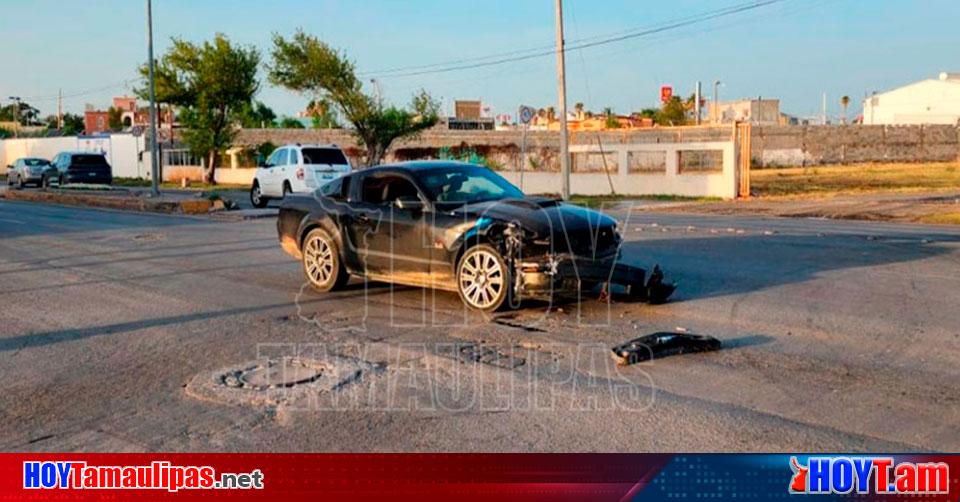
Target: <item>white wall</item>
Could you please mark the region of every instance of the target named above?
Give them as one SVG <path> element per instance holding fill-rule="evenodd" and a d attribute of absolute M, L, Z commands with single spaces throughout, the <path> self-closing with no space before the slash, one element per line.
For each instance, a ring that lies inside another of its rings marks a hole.
<path fill-rule="evenodd" d="M 144 138 L 138 138 L 128 134 L 115 134 L 110 136 L 96 137 L 69 137 L 8 139 L 0 141 L 0 172 L 6 172 L 6 166 L 12 164 L 18 159 L 24 157 L 39 157 L 49 159 L 64 151 L 92 151 L 103 152 L 111 165 L 114 177 L 148 178 L 150 170 L 149 155 L 144 155 L 144 161 L 139 160 L 139 152 L 144 149 Z"/>
<path fill-rule="evenodd" d="M 615 153 L 618 158 L 616 172 L 610 172 L 610 180 L 604 172 L 571 172 L 571 193 L 583 195 L 607 195 L 611 193 L 610 187 L 611 179 L 617 195 L 674 195 L 692 197 L 715 197 L 731 199 L 737 196 L 736 153 L 733 140 L 717 142 L 605 145 L 603 151 L 609 154 Z M 520 171 L 508 171 L 499 173 L 529 194 L 562 193 L 562 179 L 559 172 L 525 172 L 521 175 Z M 702 151 L 711 150 L 722 150 L 722 167 L 720 171 L 704 173 L 679 173 L 678 152 L 692 150 Z M 628 154 L 632 151 L 665 152 L 666 166 L 664 173 L 637 173 L 628 171 Z M 583 152 L 600 153 L 599 147 L 592 145 L 576 145 L 570 147 L 571 153 Z"/>

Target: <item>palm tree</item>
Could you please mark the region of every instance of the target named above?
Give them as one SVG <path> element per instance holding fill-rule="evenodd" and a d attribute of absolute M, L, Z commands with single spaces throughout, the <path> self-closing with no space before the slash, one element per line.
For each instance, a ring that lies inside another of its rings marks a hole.
<path fill-rule="evenodd" d="M 555 120 L 556 120 L 556 112 L 555 107 L 551 106 L 546 109 L 546 113 L 548 118 L 551 122 Z"/>
<path fill-rule="evenodd" d="M 844 95 L 840 100 L 843 111 L 842 123 L 845 124 L 847 123 L 847 109 L 850 103 L 850 96 Z"/>
<path fill-rule="evenodd" d="M 574 106 L 574 107 L 578 120 L 582 120 L 583 118 L 584 104 L 581 102 L 577 102 Z"/>

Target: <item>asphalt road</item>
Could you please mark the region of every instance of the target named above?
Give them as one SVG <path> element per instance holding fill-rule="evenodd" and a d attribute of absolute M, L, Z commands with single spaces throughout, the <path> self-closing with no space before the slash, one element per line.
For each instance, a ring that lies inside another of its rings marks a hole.
<path fill-rule="evenodd" d="M 359 283 L 338 294 L 320 295 L 303 290 L 299 266 L 279 249 L 272 219 L 221 223 L 202 218 L 122 213 L 0 201 L 0 450 L 535 451 L 955 451 L 960 449 L 960 230 L 872 223 L 629 213 L 625 258 L 639 264 L 659 263 L 681 285 L 674 302 L 658 306 L 585 298 L 579 305 L 530 305 L 496 323 L 464 313 L 455 295 Z M 302 386 L 258 399 L 256 390 L 243 390 L 240 401 L 200 395 L 190 387 L 222 368 L 237 368 L 259 357 L 293 354 L 327 360 L 332 354 L 369 363 L 362 376 L 316 392 Z M 719 352 L 679 356 L 623 368 L 613 367 L 607 348 L 638 335 L 679 328 L 720 338 L 726 347 Z M 482 342 L 489 348 L 465 352 L 461 344 Z M 486 349 L 486 364 L 469 359 Z"/>

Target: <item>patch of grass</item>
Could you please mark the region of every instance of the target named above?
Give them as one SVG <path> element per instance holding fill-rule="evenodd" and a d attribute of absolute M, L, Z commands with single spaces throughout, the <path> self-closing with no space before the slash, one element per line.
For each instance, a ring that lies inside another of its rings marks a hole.
<path fill-rule="evenodd" d="M 235 184 L 214 184 L 195 182 L 191 182 L 187 189 L 201 191 L 215 189 L 227 190 L 232 189 L 249 189 L 249 185 Z M 151 187 L 151 181 L 147 179 L 137 178 L 121 178 L 113 178 L 113 185 L 121 187 Z M 164 189 L 182 189 L 181 184 L 176 182 L 161 182 L 160 187 Z"/>
<path fill-rule="evenodd" d="M 921 223 L 954 225 L 960 225 L 960 212 L 954 212 L 950 213 L 944 213 L 927 215 L 920 218 Z"/>
<path fill-rule="evenodd" d="M 751 173 L 752 190 L 760 196 L 826 195 L 870 192 L 960 189 L 960 173 L 957 169 L 959 163 L 925 163 L 921 164 L 888 163 L 842 166 L 819 166 L 815 168 L 796 168 L 756 170 Z"/>
<path fill-rule="evenodd" d="M 618 202 L 640 200 L 667 201 L 676 201 L 681 202 L 685 201 L 694 202 L 712 202 L 721 201 L 722 199 L 718 197 L 690 197 L 674 195 L 651 194 L 645 195 L 604 195 L 598 196 L 576 195 L 572 195 L 570 202 L 579 205 L 589 208 L 597 208 L 614 203 Z"/>

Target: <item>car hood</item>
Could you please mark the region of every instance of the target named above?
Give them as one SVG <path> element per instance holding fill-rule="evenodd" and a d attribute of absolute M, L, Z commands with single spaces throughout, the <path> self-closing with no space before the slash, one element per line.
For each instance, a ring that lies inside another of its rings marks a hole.
<path fill-rule="evenodd" d="M 591 232 L 604 227 L 616 226 L 616 220 L 600 212 L 553 199 L 538 197 L 525 197 L 527 198 L 505 199 L 464 205 L 454 210 L 454 214 L 461 214 L 465 217 L 487 217 L 492 219 L 518 223 L 525 230 L 534 232 L 537 236 L 545 237 L 551 234 L 589 231 Z"/>

